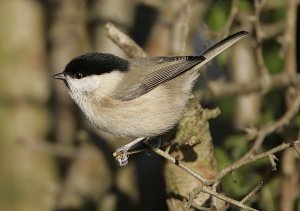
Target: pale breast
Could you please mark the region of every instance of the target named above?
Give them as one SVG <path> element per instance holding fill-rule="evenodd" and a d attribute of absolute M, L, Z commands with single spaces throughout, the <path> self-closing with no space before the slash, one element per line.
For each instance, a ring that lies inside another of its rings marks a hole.
<path fill-rule="evenodd" d="M 189 93 L 192 86 L 195 75 L 188 73 L 164 84 L 164 86 L 160 86 L 146 94 L 134 100 L 124 101 L 113 99 L 104 99 L 98 102 L 94 102 L 90 104 L 93 111 L 93 114 L 88 114 L 89 118 L 98 128 L 112 133 L 119 136 L 130 137 L 151 137 L 159 135 L 173 128 L 174 126 L 179 120 L 184 110 L 189 97 Z"/>

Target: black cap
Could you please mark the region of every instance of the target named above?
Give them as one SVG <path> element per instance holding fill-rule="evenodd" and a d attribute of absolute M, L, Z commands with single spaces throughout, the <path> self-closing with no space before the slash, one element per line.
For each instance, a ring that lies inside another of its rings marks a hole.
<path fill-rule="evenodd" d="M 65 75 L 68 75 L 75 78 L 80 78 L 92 75 L 99 75 L 104 73 L 108 73 L 114 70 L 125 71 L 127 71 L 129 63 L 128 60 L 115 56 L 111 54 L 103 53 L 88 53 L 77 57 L 71 60 L 66 66 L 63 75 L 58 74 L 54 76 L 56 79 L 60 79 L 64 80 Z"/>

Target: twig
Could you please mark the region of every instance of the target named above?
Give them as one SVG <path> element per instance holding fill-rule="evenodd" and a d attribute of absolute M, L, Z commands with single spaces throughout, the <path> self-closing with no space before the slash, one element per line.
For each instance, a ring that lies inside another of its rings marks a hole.
<path fill-rule="evenodd" d="M 269 155 L 273 154 L 275 153 L 271 153 L 274 149 L 276 153 L 277 152 L 292 146 L 289 144 L 284 143 L 273 149 L 268 151 L 269 152 L 258 154 L 260 155 L 253 156 L 253 153 L 258 150 L 258 149 L 262 144 L 266 136 L 270 134 L 280 128 L 288 124 L 294 116 L 298 113 L 300 105 L 300 93 L 294 100 L 293 104 L 281 118 L 274 123 L 266 126 L 257 132 L 256 136 L 257 136 L 255 141 L 251 149 L 241 158 L 232 164 L 232 165 L 225 169 L 220 172 L 216 178 L 216 181 L 221 179 L 222 177 L 246 164 L 254 162 L 256 160 Z"/>
<path fill-rule="evenodd" d="M 218 181 L 228 174 L 240 168 L 241 167 L 253 162 L 269 156 L 270 155 L 272 155 L 278 152 L 286 149 L 300 143 L 300 139 L 296 141 L 287 143 L 284 143 L 266 152 L 261 153 L 255 156 L 249 157 L 248 159 L 238 162 L 236 162 L 228 167 L 222 170 L 215 178 L 216 181 Z"/>
<path fill-rule="evenodd" d="M 263 32 L 261 28 L 260 21 L 260 17 L 262 10 L 263 7 L 266 1 L 267 0 L 255 0 L 254 2 L 254 6 L 255 12 L 254 10 L 255 15 L 254 22 L 254 27 L 256 36 L 256 40 L 257 44 L 256 45 L 255 54 L 258 64 L 261 76 L 266 80 L 265 83 L 269 82 L 268 81 L 268 76 L 269 76 L 267 68 L 265 65 L 263 57 L 262 48 L 263 36 L 264 38 Z"/>
<path fill-rule="evenodd" d="M 297 147 L 297 143 L 295 142 L 294 141 L 292 146 L 293 148 L 296 152 L 297 153 L 299 158 L 300 158 L 300 152 L 298 148 Z"/>
<path fill-rule="evenodd" d="M 107 31 L 107 36 L 124 51 L 128 56 L 133 57 L 147 57 L 147 55 L 144 50 L 129 37 L 124 33 L 118 29 L 111 23 L 107 23 L 105 26 Z"/>
<path fill-rule="evenodd" d="M 205 100 L 209 100 L 221 97 L 232 96 L 246 94 L 263 90 L 267 90 L 269 91 L 286 87 L 293 85 L 297 86 L 300 82 L 300 75 L 298 74 L 292 76 L 285 73 L 280 73 L 282 74 L 278 74 L 270 76 L 270 82 L 266 84 L 264 79 L 261 78 L 255 81 L 252 81 L 248 83 L 238 84 L 240 83 L 226 82 L 221 80 L 209 82 L 205 90 L 198 91 L 195 95 L 199 98 Z"/>
<path fill-rule="evenodd" d="M 265 40 L 275 38 L 277 38 L 283 34 L 285 30 L 285 23 L 283 22 L 277 22 L 273 23 L 260 23 L 261 29 L 262 31 L 263 29 L 262 35 L 262 39 Z"/>
<path fill-rule="evenodd" d="M 204 192 L 229 203 L 237 206 L 246 210 L 253 211 L 257 210 L 243 204 L 238 201 L 235 200 L 220 194 L 214 191 L 210 188 L 206 186 L 202 187 L 194 190 L 192 194 L 189 198 L 189 202 L 188 202 L 187 206 L 192 206 L 192 204 L 195 198 L 200 192 Z M 205 185 L 206 184 L 212 184 L 212 181 L 206 179 L 201 176 L 183 164 L 177 159 L 166 153 L 162 150 L 158 149 L 154 149 L 154 152 L 165 158 L 179 167 L 197 179 Z"/>
<path fill-rule="evenodd" d="M 275 155 L 269 155 L 269 160 L 272 167 L 272 171 L 276 171 L 277 169 L 277 165 L 275 161 L 275 159 L 278 160 L 278 157 L 277 159 Z"/>
<path fill-rule="evenodd" d="M 263 181 L 261 181 L 254 189 L 243 198 L 240 202 L 244 204 L 245 203 L 251 199 L 262 187 L 263 185 Z"/>
<path fill-rule="evenodd" d="M 247 158 L 260 148 L 266 136 L 270 134 L 278 129 L 283 127 L 284 126 L 288 125 L 292 118 L 298 113 L 300 105 L 300 93 L 294 100 L 293 104 L 291 106 L 287 111 L 282 117 L 272 124 L 266 126 L 259 131 L 256 139 L 252 147 L 246 155 L 244 155 L 242 159 L 244 158 L 248 159 Z"/>
<path fill-rule="evenodd" d="M 228 17 L 224 27 L 221 34 L 220 38 L 224 38 L 228 36 L 230 31 L 231 26 L 232 26 L 237 14 L 238 10 L 238 8 L 239 0 L 232 0 L 231 5 L 231 9 L 229 15 L 229 17 Z"/>
<path fill-rule="evenodd" d="M 195 188 L 193 192 L 190 194 L 189 199 L 186 205 L 185 206 L 189 207 L 193 204 L 192 203 L 199 193 L 203 192 L 211 195 L 222 200 L 227 202 L 231 204 L 239 207 L 245 210 L 252 211 L 257 211 L 256 209 L 249 207 L 238 201 L 225 196 L 214 191 L 210 188 L 206 186 L 202 186 L 204 187 L 196 188 Z"/>
<path fill-rule="evenodd" d="M 287 12 L 286 22 L 285 27 L 286 25 L 282 46 L 285 57 L 290 62 L 286 62 L 284 71 L 289 74 L 291 75 L 295 75 L 297 71 L 296 68 L 296 32 L 297 8 L 297 4 L 296 0 L 286 0 L 287 8 L 286 14 Z"/>
<path fill-rule="evenodd" d="M 185 51 L 186 46 L 186 42 L 187 36 L 189 32 L 189 27 L 188 25 L 190 17 L 191 4 L 190 0 L 186 0 L 185 2 L 184 17 L 184 23 L 182 33 L 182 40 L 181 44 L 182 43 L 180 55 L 183 55 Z"/>
<path fill-rule="evenodd" d="M 211 208 L 199 206 L 199 205 L 193 202 L 192 205 L 192 207 L 196 208 L 197 210 L 204 211 L 211 211 L 212 209 Z M 186 210 L 191 210 L 189 208 Z"/>
<path fill-rule="evenodd" d="M 208 185 L 213 183 L 213 181 L 203 178 L 202 176 L 195 172 L 193 170 L 186 166 L 177 158 L 172 157 L 171 155 L 167 153 L 160 149 L 154 149 L 154 152 L 168 160 L 176 165 L 194 177 L 205 185 Z M 145 144 L 147 144 L 146 142 Z"/>

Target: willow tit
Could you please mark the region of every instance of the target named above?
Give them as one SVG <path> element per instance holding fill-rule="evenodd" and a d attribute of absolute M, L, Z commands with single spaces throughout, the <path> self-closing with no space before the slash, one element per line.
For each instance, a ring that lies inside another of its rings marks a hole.
<path fill-rule="evenodd" d="M 127 145 L 117 150 L 118 153 L 122 152 L 118 159 L 121 165 L 126 164 L 128 158 L 127 151 L 136 143 L 147 137 L 155 137 L 164 133 L 173 128 L 180 118 L 184 110 L 194 83 L 199 75 L 199 69 L 213 58 L 248 34 L 246 31 L 240 31 L 224 39 L 211 47 L 198 56 L 179 56 L 125 59 L 106 53 L 88 53 L 72 59 L 66 66 L 63 72 L 54 75 L 54 79 L 59 79 L 64 81 L 68 89 L 69 94 L 96 128 L 119 136 L 137 138 L 134 142 Z"/>

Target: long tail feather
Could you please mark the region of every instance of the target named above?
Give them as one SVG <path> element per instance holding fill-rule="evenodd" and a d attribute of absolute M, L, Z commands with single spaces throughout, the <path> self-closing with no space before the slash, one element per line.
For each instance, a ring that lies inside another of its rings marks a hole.
<path fill-rule="evenodd" d="M 202 53 L 202 54 L 200 55 L 205 57 L 205 60 L 195 67 L 197 67 L 197 69 L 201 67 L 206 63 L 208 62 L 222 52 L 237 42 L 249 33 L 245 31 L 240 31 L 236 33 L 232 35 L 231 35 L 217 43 Z"/>

